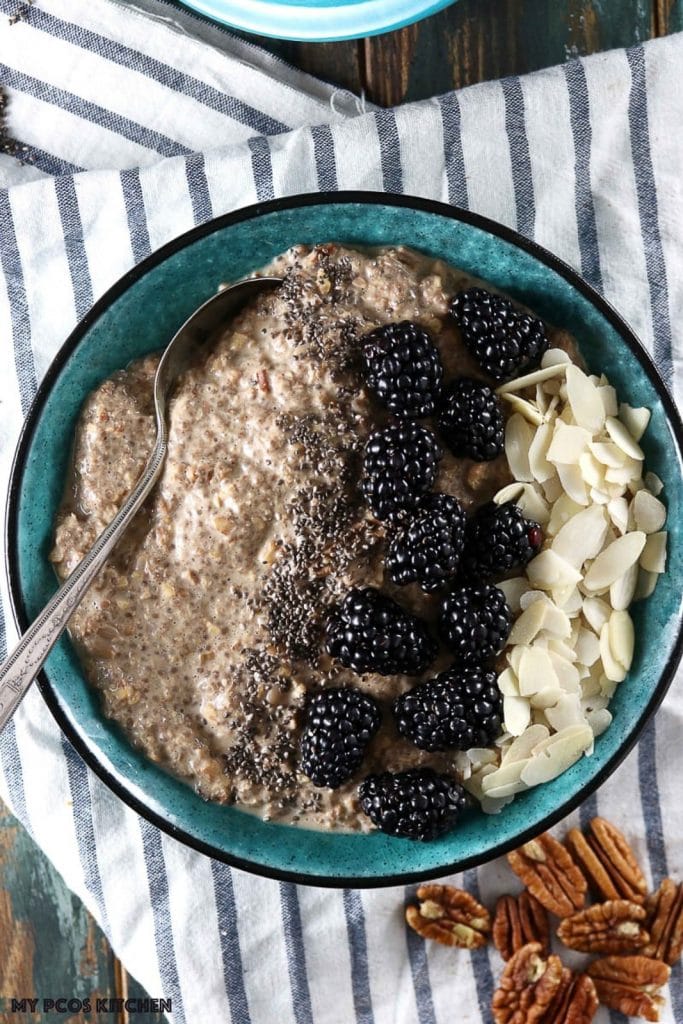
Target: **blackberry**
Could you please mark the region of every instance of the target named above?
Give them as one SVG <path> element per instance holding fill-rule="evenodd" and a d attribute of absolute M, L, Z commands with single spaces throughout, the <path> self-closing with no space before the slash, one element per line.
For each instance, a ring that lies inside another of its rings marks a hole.
<path fill-rule="evenodd" d="M 439 624 L 440 634 L 455 656 L 458 663 L 476 665 L 495 657 L 504 647 L 510 631 L 512 616 L 503 592 L 494 586 L 484 583 L 459 586 L 445 597 L 441 606 Z"/>
<path fill-rule="evenodd" d="M 522 568 L 539 552 L 543 538 L 541 529 L 534 521 L 525 519 L 520 508 L 510 501 L 501 505 L 489 502 L 478 509 L 475 515 L 467 524 L 462 563 L 467 573 L 476 577 L 487 578 L 501 576 L 517 568 Z"/>
<path fill-rule="evenodd" d="M 416 324 L 408 321 L 382 326 L 365 335 L 362 341 L 362 355 L 366 381 L 368 386 L 387 409 L 399 417 L 411 419 L 429 416 L 435 412 L 442 382 L 443 370 L 439 353 L 427 332 Z"/>
<path fill-rule="evenodd" d="M 397 674 L 420 675 L 435 658 L 437 646 L 422 622 L 375 588 L 353 588 L 333 611 L 326 628 L 326 646 L 330 655 L 359 674 L 374 672 L 384 676 Z"/>
<path fill-rule="evenodd" d="M 454 827 L 462 811 L 470 804 L 463 787 L 449 776 L 438 774 L 428 767 L 419 767 L 395 774 L 390 772 L 368 776 L 359 787 L 360 804 L 363 811 L 380 830 L 390 835 L 425 841 L 436 838 Z"/>
<path fill-rule="evenodd" d="M 502 711 L 502 698 L 494 671 L 479 667 L 464 666 L 450 668 L 432 679 L 419 684 L 394 700 L 393 709 L 399 733 L 421 748 L 430 752 L 451 749 L 467 750 L 473 747 L 489 747 L 501 733 Z"/>
<path fill-rule="evenodd" d="M 506 381 L 529 369 L 538 362 L 548 346 L 544 325 L 542 321 L 528 314 L 517 311 L 510 301 L 480 288 L 471 288 L 456 295 L 450 306 L 451 315 L 462 331 L 463 341 L 483 370 L 498 382 Z"/>
<path fill-rule="evenodd" d="M 367 745 L 378 730 L 381 718 L 377 703 L 370 697 L 354 687 L 326 689 L 309 698 L 306 719 L 300 742 L 301 769 L 316 786 L 336 788 L 349 779 L 361 764 Z"/>
<path fill-rule="evenodd" d="M 466 456 L 478 462 L 489 461 L 499 456 L 504 450 L 504 424 L 500 402 L 492 390 L 484 383 L 467 378 L 460 378 L 451 383 L 442 397 L 438 421 L 439 427 L 448 446 L 456 456 Z"/>
<path fill-rule="evenodd" d="M 365 448 L 361 489 L 375 517 L 381 520 L 394 519 L 417 508 L 425 494 L 435 481 L 442 452 L 434 433 L 419 425 L 407 422 L 375 430 L 369 437 Z"/>
<path fill-rule="evenodd" d="M 387 566 L 392 582 L 401 585 L 417 582 L 425 592 L 434 591 L 455 574 L 458 569 L 465 536 L 465 515 L 457 498 L 444 494 L 434 494 L 425 498 L 415 516 L 393 540 L 390 545 L 387 558 Z"/>

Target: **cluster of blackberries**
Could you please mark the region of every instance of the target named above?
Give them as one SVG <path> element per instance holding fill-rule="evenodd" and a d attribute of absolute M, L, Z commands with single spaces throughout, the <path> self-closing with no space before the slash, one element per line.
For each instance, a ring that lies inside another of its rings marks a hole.
<path fill-rule="evenodd" d="M 440 603 L 438 634 L 453 656 L 452 667 L 406 691 L 394 701 L 392 710 L 398 732 L 426 752 L 490 746 L 502 730 L 502 699 L 491 663 L 507 642 L 512 617 L 503 593 L 489 581 L 526 564 L 541 547 L 542 531 L 513 504 L 482 506 L 468 522 L 459 501 L 449 494 L 431 493 L 443 452 L 434 433 L 413 421 L 435 415 L 442 438 L 454 454 L 485 462 L 502 454 L 504 443 L 503 415 L 496 394 L 485 384 L 465 377 L 444 385 L 441 358 L 428 333 L 414 323 L 404 322 L 377 328 L 362 339 L 365 382 L 398 422 L 374 431 L 366 443 L 361 489 L 374 516 L 394 528 L 386 559 L 389 576 L 398 586 L 416 582 L 425 592 L 433 592 L 460 577 Z M 353 588 L 328 617 L 325 639 L 328 654 L 358 674 L 423 675 L 435 659 L 438 647 L 424 622 L 373 587 Z M 301 744 L 301 768 L 316 785 L 335 788 L 352 778 L 381 722 L 378 702 L 360 690 L 350 686 L 322 691 L 309 700 Z M 464 789 L 453 779 L 424 767 L 367 777 L 358 790 L 361 806 L 378 828 L 390 834 L 415 839 L 431 839 L 452 827 L 468 801 Z M 461 330 L 464 341 L 483 370 L 497 381 L 505 380 L 536 363 L 547 346 L 542 323 L 515 311 L 510 303 L 481 289 L 471 289 L 456 296 L 449 311 Z"/>

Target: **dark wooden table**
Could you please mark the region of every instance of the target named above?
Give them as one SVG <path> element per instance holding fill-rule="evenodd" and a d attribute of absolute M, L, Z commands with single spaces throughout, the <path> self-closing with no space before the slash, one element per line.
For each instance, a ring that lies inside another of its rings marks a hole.
<path fill-rule="evenodd" d="M 263 39 L 258 42 L 298 67 L 357 92 L 364 90 L 368 99 L 383 106 L 414 100 L 504 75 L 521 74 L 577 56 L 628 45 L 683 29 L 683 0 L 459 0 L 454 6 L 417 25 L 381 37 L 337 44 L 301 44 Z M 14 1024 L 85 1020 L 82 1015 L 35 1014 L 25 1018 L 9 1012 L 11 997 L 89 997 L 144 996 L 144 992 L 119 963 L 97 925 L 9 813 L 0 804 L 0 1022 Z M 127 1022 L 127 1013 L 118 1017 L 89 1015 L 87 1019 L 116 1024 Z M 140 1014 L 130 1019 L 151 1024 L 161 1016 Z"/>

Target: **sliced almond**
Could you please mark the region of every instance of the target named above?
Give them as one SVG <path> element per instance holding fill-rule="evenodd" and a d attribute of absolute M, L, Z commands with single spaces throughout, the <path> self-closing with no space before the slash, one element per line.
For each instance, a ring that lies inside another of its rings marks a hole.
<path fill-rule="evenodd" d="M 521 415 L 531 424 L 535 426 L 540 426 L 544 421 L 543 415 L 535 405 L 529 401 L 522 398 L 513 392 L 507 392 L 500 396 L 512 406 L 513 410 Z"/>
<path fill-rule="evenodd" d="M 640 560 L 641 567 L 647 571 L 660 574 L 664 572 L 666 563 L 667 531 L 663 531 L 650 534 L 647 538 Z"/>
<path fill-rule="evenodd" d="M 645 484 L 648 489 L 654 496 L 658 496 L 662 491 L 664 486 L 660 478 L 653 472 L 650 471 L 646 473 L 644 478 Z"/>
<path fill-rule="evenodd" d="M 543 354 L 540 365 L 544 369 L 551 366 L 562 365 L 567 365 L 571 363 L 571 359 L 569 355 L 564 349 L 558 348 L 550 348 Z"/>
<path fill-rule="evenodd" d="M 592 666 L 600 658 L 600 645 L 598 636 L 591 630 L 585 628 L 581 628 L 578 634 L 575 649 L 579 662 L 588 667 Z"/>
<path fill-rule="evenodd" d="M 666 508 L 661 501 L 645 489 L 640 489 L 633 498 L 632 507 L 636 527 L 647 534 L 651 534 L 661 530 L 666 520 Z"/>
<path fill-rule="evenodd" d="M 641 557 L 646 541 L 646 535 L 640 531 L 634 531 L 616 539 L 603 550 L 595 559 L 588 570 L 584 578 L 584 585 L 588 590 L 595 591 L 608 587 L 635 563 Z"/>
<path fill-rule="evenodd" d="M 548 636 L 548 649 L 553 652 L 563 659 L 571 663 L 577 661 L 577 656 L 573 646 L 569 643 L 557 637 Z"/>
<path fill-rule="evenodd" d="M 547 459 L 547 454 L 553 435 L 553 426 L 549 423 L 544 423 L 537 428 L 529 450 L 529 463 L 534 479 L 542 483 L 551 478 L 556 472 L 554 467 Z"/>
<path fill-rule="evenodd" d="M 638 579 L 634 596 L 634 601 L 636 601 L 648 598 L 654 591 L 658 582 L 659 574 L 654 572 L 648 571 L 639 566 Z"/>
<path fill-rule="evenodd" d="M 602 549 L 607 532 L 607 517 L 602 507 L 598 505 L 591 505 L 570 518 L 566 524 L 561 528 L 552 541 L 550 549 L 578 570 L 586 560 L 595 558 Z"/>
<path fill-rule="evenodd" d="M 532 586 L 545 590 L 549 590 L 555 587 L 575 585 L 581 579 L 581 575 L 571 564 L 551 550 L 546 548 L 527 565 L 527 576 Z"/>
<path fill-rule="evenodd" d="M 638 408 L 634 408 L 623 402 L 619 407 L 619 418 L 636 442 L 640 440 L 648 426 L 651 416 L 650 410 L 642 407 Z"/>
<path fill-rule="evenodd" d="M 572 364 L 566 368 L 566 378 L 567 396 L 573 415 L 574 419 L 579 426 L 584 428 L 592 434 L 598 433 L 602 428 L 605 422 L 605 407 L 596 386 L 577 365 Z"/>
<path fill-rule="evenodd" d="M 554 604 L 570 618 L 574 616 L 581 611 L 583 600 L 583 596 L 576 586 L 570 586 L 556 587 L 551 589 L 550 593 Z"/>
<path fill-rule="evenodd" d="M 600 463 L 609 468 L 619 468 L 623 466 L 627 457 L 625 453 L 617 445 L 612 442 L 600 442 L 596 441 L 589 444 L 589 450 Z"/>
<path fill-rule="evenodd" d="M 546 726 L 539 724 L 535 724 L 529 726 L 522 734 L 515 738 L 502 757 L 501 764 L 517 762 L 526 760 L 531 754 L 534 748 L 540 743 L 549 738 L 550 733 Z"/>
<path fill-rule="evenodd" d="M 606 416 L 617 416 L 618 411 L 618 407 L 616 391 L 614 387 L 608 384 L 605 384 L 597 387 L 597 390 L 602 400 Z"/>
<path fill-rule="evenodd" d="M 519 691 L 521 696 L 530 696 L 549 687 L 557 689 L 559 685 L 549 654 L 544 650 L 536 646 L 527 646 L 524 651 L 520 660 L 518 677 L 519 681 Z"/>
<path fill-rule="evenodd" d="M 595 633 L 599 636 L 603 626 L 609 619 L 612 610 L 609 604 L 600 598 L 593 596 L 589 596 L 584 599 L 583 604 L 583 613 L 584 617 Z"/>
<path fill-rule="evenodd" d="M 513 413 L 508 419 L 505 429 L 505 452 L 511 473 L 516 481 L 532 481 L 533 477 L 529 464 L 529 450 L 533 437 L 533 430 L 529 423 L 518 413 Z"/>
<path fill-rule="evenodd" d="M 514 615 L 519 614 L 521 607 L 521 598 L 529 589 L 529 585 L 528 580 L 524 577 L 517 577 L 502 581 L 496 584 L 497 588 L 503 592 L 507 603 Z"/>
<path fill-rule="evenodd" d="M 496 389 L 496 393 L 500 395 L 511 392 L 521 391 L 531 386 L 543 381 L 558 377 L 564 377 L 568 363 L 559 363 L 543 369 L 536 370 L 525 375 L 516 378 L 502 385 Z"/>
<path fill-rule="evenodd" d="M 504 696 L 503 701 L 503 711 L 504 723 L 506 730 L 514 736 L 520 735 L 529 726 L 531 719 L 531 710 L 529 700 L 521 696 Z"/>
<path fill-rule="evenodd" d="M 605 469 L 590 452 L 586 451 L 579 457 L 579 466 L 583 478 L 586 484 L 591 488 L 600 488 L 604 485 L 605 479 Z"/>
<path fill-rule="evenodd" d="M 580 457 L 586 450 L 591 438 L 590 432 L 579 426 L 558 422 L 555 429 L 547 454 L 547 461 L 553 463 L 574 464 L 579 462 Z"/>
<path fill-rule="evenodd" d="M 634 627 L 630 616 L 626 610 L 615 610 L 611 615 L 608 625 L 608 632 L 610 649 L 614 658 L 627 672 L 630 668 L 633 660 L 635 642 Z"/>
<path fill-rule="evenodd" d="M 568 693 L 575 693 L 580 691 L 580 678 L 577 666 L 567 659 L 563 657 L 555 651 L 549 649 L 548 653 L 558 680 L 561 691 Z"/>
<path fill-rule="evenodd" d="M 500 505 L 510 501 L 516 503 L 523 492 L 524 486 L 522 482 L 516 481 L 505 486 L 495 494 L 493 500 L 496 504 Z"/>
<path fill-rule="evenodd" d="M 545 600 L 546 605 L 543 623 L 543 631 L 548 634 L 553 638 L 566 639 L 571 635 L 571 622 L 567 613 L 546 597 Z"/>
<path fill-rule="evenodd" d="M 536 522 L 542 526 L 546 525 L 550 517 L 550 507 L 534 483 L 529 483 L 525 485 L 522 493 L 516 502 L 526 518 Z"/>
<path fill-rule="evenodd" d="M 527 785 L 521 779 L 521 771 L 526 762 L 517 762 L 500 768 L 495 772 L 486 776 L 482 783 L 482 787 L 485 799 L 499 799 L 503 797 L 512 796 L 526 789 Z M 485 802 L 482 801 L 482 808 Z"/>
<path fill-rule="evenodd" d="M 609 623 L 606 623 L 602 628 L 600 635 L 600 645 L 601 659 L 604 673 L 608 680 L 616 683 L 622 681 L 626 676 L 626 670 L 613 656 L 609 640 Z"/>
<path fill-rule="evenodd" d="M 620 577 L 610 586 L 610 603 L 615 610 L 621 611 L 627 609 L 633 601 L 638 581 L 639 567 L 636 562 Z"/>
<path fill-rule="evenodd" d="M 556 472 L 555 475 L 542 483 L 543 490 L 547 501 L 552 504 L 558 500 L 564 493 L 562 484 Z"/>
<path fill-rule="evenodd" d="M 561 695 L 561 691 L 559 686 L 554 686 L 550 685 L 545 687 L 533 694 L 529 698 L 532 709 L 544 710 L 555 705 Z"/>
<path fill-rule="evenodd" d="M 550 781 L 560 775 L 578 760 L 593 741 L 593 732 L 586 724 L 567 727 L 553 736 L 533 754 L 532 758 L 525 764 L 520 776 L 520 780 L 531 786 Z"/>
<path fill-rule="evenodd" d="M 571 726 L 584 724 L 584 717 L 578 691 L 574 693 L 563 693 L 554 706 L 547 708 L 545 716 L 551 728 L 558 732 Z"/>
<path fill-rule="evenodd" d="M 620 534 L 624 534 L 627 530 L 629 522 L 629 506 L 627 500 L 622 496 L 608 500 L 607 511 L 613 524 Z"/>
<path fill-rule="evenodd" d="M 623 466 L 618 468 L 606 468 L 604 478 L 606 484 L 610 484 L 619 485 L 622 489 L 627 486 L 630 486 L 641 479 L 643 465 L 642 461 L 627 457 Z"/>
<path fill-rule="evenodd" d="M 517 678 L 514 672 L 508 667 L 499 674 L 497 679 L 498 687 L 503 696 L 520 696 L 519 686 Z"/>
<path fill-rule="evenodd" d="M 562 493 L 552 505 L 550 518 L 545 531 L 549 536 L 555 536 L 564 524 L 574 515 L 581 511 L 583 506 L 574 501 L 566 494 Z"/>
<path fill-rule="evenodd" d="M 577 464 L 568 464 L 556 463 L 557 472 L 564 491 L 577 503 L 583 506 L 590 504 L 587 486 L 582 476 L 580 468 Z"/>
<path fill-rule="evenodd" d="M 531 643 L 543 627 L 547 612 L 545 605 L 540 602 L 533 602 L 528 608 L 523 611 L 514 623 L 508 638 L 508 645 L 527 645 Z"/>
<path fill-rule="evenodd" d="M 637 460 L 644 460 L 644 454 L 636 440 L 621 420 L 608 416 L 605 421 L 605 426 L 609 435 L 616 445 L 624 451 L 630 457 Z"/>
<path fill-rule="evenodd" d="M 601 709 L 592 709 L 585 712 L 584 716 L 587 723 L 592 730 L 595 738 L 601 735 L 611 724 L 613 717 L 609 710 L 600 708 Z"/>

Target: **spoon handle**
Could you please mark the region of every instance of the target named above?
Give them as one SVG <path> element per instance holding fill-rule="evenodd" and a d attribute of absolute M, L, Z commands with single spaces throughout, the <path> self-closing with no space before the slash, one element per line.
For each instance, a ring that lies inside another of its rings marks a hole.
<path fill-rule="evenodd" d="M 160 475 L 166 452 L 166 432 L 162 429 L 154 449 L 139 479 L 112 521 L 99 536 L 91 548 L 49 601 L 28 629 L 10 655 L 0 667 L 0 733 L 12 716 L 16 708 L 40 670 L 85 593 L 111 553 L 123 532 L 139 509 Z"/>

